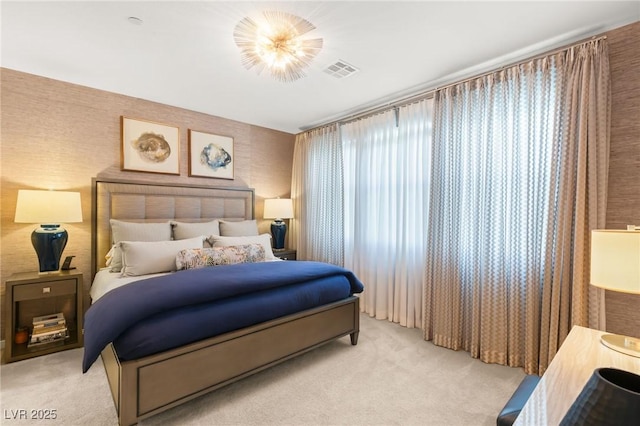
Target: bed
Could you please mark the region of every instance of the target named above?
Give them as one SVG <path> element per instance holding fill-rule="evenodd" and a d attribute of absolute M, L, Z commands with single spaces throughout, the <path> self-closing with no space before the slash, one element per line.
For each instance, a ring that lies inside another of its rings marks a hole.
<path fill-rule="evenodd" d="M 168 281 L 179 276 L 186 289 L 198 286 L 197 280 L 215 270 L 216 280 L 231 282 L 241 273 L 248 286 L 266 286 L 270 288 L 257 287 L 239 298 L 263 304 L 253 291 L 269 294 L 286 290 L 269 283 L 269 278 L 251 280 L 251 276 L 274 276 L 273 281 L 280 281 L 285 274 L 306 274 L 307 266 L 321 274 L 300 285 L 315 288 L 317 282 L 330 282 L 329 286 L 340 287 L 345 296 L 331 296 L 330 302 L 298 308 L 292 312 L 289 306 L 283 307 L 285 314 L 235 329 L 149 354 L 129 353 L 120 338 L 108 343 L 100 352 L 117 412 L 120 425 L 130 425 L 334 340 L 349 335 L 352 345 L 357 345 L 359 329 L 359 308 L 356 285 L 352 283 L 351 291 L 344 293 L 344 284 L 337 284 L 345 279 L 351 283 L 352 276 L 334 278 L 333 273 L 322 275 L 323 271 L 333 271 L 333 265 L 273 260 L 269 262 L 246 263 L 159 274 L 148 279 L 143 267 L 140 280 L 109 291 L 102 289 L 97 279 L 91 295 L 99 299 L 89 310 L 85 319 L 85 359 L 97 347 L 91 342 L 97 323 L 103 324 L 97 315 L 108 299 L 121 298 L 123 314 L 113 315 L 119 319 L 130 315 L 132 322 L 143 309 L 152 316 L 129 329 L 124 334 L 135 336 L 134 329 L 143 327 L 143 323 L 172 324 L 173 319 L 154 309 L 161 309 L 162 303 L 145 298 L 145 304 L 137 307 L 129 304 L 145 286 L 170 290 Z M 237 227 L 254 219 L 254 191 L 247 188 L 219 188 L 156 184 L 126 181 L 93 179 L 92 277 L 104 275 L 105 256 L 112 248 L 112 224 L 118 222 L 147 224 L 180 223 L 206 224 L 219 219 Z M 226 291 L 235 286 L 219 284 L 216 290 L 206 290 L 210 301 L 199 305 L 213 314 L 220 310 L 208 305 L 234 300 Z M 240 247 L 261 251 L 260 244 L 250 244 Z M 91 359 L 83 366 L 84 372 L 91 366 Z M 286 288 L 303 291 L 287 283 Z M 226 313 L 239 312 L 233 306 Z M 136 258 L 128 252 L 126 259 Z M 181 313 L 191 315 L 190 308 Z M 172 300 L 181 298 L 177 292 Z"/>

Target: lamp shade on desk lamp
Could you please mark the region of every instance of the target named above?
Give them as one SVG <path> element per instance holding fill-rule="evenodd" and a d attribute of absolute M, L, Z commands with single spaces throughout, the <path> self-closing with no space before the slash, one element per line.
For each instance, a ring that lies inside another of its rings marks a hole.
<path fill-rule="evenodd" d="M 40 272 L 58 271 L 60 264 L 60 259 L 68 239 L 68 232 L 60 226 L 63 223 L 82 222 L 82 214 L 80 192 L 74 192 L 38 190 L 19 190 L 18 195 L 14 223 L 39 223 L 40 227 L 34 230 L 31 236 L 31 240 L 38 257 Z"/>
<path fill-rule="evenodd" d="M 265 199 L 264 212 L 264 219 L 275 219 L 271 226 L 271 231 L 274 242 L 273 248 L 276 250 L 282 250 L 285 248 L 284 244 L 287 227 L 283 220 L 293 218 L 293 205 L 291 199 L 285 199 L 278 198 L 274 199 Z"/>
<path fill-rule="evenodd" d="M 592 285 L 612 291 L 634 294 L 640 294 L 640 231 L 632 230 L 594 230 L 591 234 L 591 260 L 590 281 Z M 612 334 L 604 334 L 601 339 L 603 344 L 617 351 L 640 358 L 640 339 Z"/>

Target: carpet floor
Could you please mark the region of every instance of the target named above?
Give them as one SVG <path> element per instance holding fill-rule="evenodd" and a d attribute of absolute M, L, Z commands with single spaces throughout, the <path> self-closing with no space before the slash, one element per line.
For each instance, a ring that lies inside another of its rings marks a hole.
<path fill-rule="evenodd" d="M 353 347 L 346 337 L 143 421 L 141 425 L 382 425 L 495 425 L 496 416 L 524 376 L 522 369 L 488 364 L 472 358 L 465 352 L 458 352 L 438 347 L 422 339 L 420 330 L 410 329 L 361 315 L 361 328 L 358 345 Z M 5 365 L 0 367 L 0 394 L 3 425 L 49 424 L 54 425 L 117 425 L 117 417 L 101 361 L 96 362 L 86 374 L 81 373 L 82 349 L 75 349 Z M 55 409 L 55 420 L 32 419 L 32 414 L 45 413 Z"/>

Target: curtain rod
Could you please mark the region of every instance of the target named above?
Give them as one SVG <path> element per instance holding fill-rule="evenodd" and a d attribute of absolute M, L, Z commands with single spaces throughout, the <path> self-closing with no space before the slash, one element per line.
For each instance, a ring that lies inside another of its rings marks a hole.
<path fill-rule="evenodd" d="M 524 64 L 528 62 L 546 57 L 592 42 L 607 39 L 607 35 L 594 35 L 587 39 L 576 42 L 536 55 L 511 63 L 498 67 L 486 72 L 440 86 L 436 86 L 432 88 L 420 91 L 416 93 L 387 102 L 344 117 L 306 130 L 304 132 L 311 131 L 319 128 L 336 124 L 340 125 L 345 124 L 389 110 L 393 109 L 433 97 L 436 91 L 490 75 L 500 70 Z"/>

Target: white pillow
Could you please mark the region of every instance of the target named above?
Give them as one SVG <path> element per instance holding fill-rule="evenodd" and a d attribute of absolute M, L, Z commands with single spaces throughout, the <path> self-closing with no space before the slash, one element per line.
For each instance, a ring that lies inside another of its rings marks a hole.
<path fill-rule="evenodd" d="M 219 224 L 219 220 L 215 220 L 208 222 L 182 222 L 172 221 L 174 239 L 177 240 L 192 238 L 202 236 L 220 235 Z"/>
<path fill-rule="evenodd" d="M 167 241 L 171 240 L 171 226 L 170 222 L 152 223 L 127 222 L 113 219 L 110 220 L 111 227 L 113 247 L 109 253 L 111 258 L 108 266 L 111 272 L 120 272 L 122 268 L 122 254 L 118 243 L 122 241 Z"/>
<path fill-rule="evenodd" d="M 194 237 L 196 238 L 170 241 L 147 242 L 133 241 L 121 241 L 119 245 L 122 252 L 122 276 L 135 276 L 172 271 L 176 271 L 176 256 L 180 251 L 190 249 L 202 248 L 203 237 Z"/>
<path fill-rule="evenodd" d="M 264 248 L 265 252 L 265 260 L 275 260 L 276 258 L 273 253 L 271 246 L 271 234 L 262 234 L 257 236 L 239 236 L 235 237 L 219 236 L 211 236 L 210 238 L 213 247 L 218 247 L 242 245 L 257 243 L 261 244 Z"/>
<path fill-rule="evenodd" d="M 224 236 L 258 236 L 259 234 L 256 220 L 245 220 L 243 221 L 220 221 L 219 227 L 220 231 L 219 235 Z"/>

